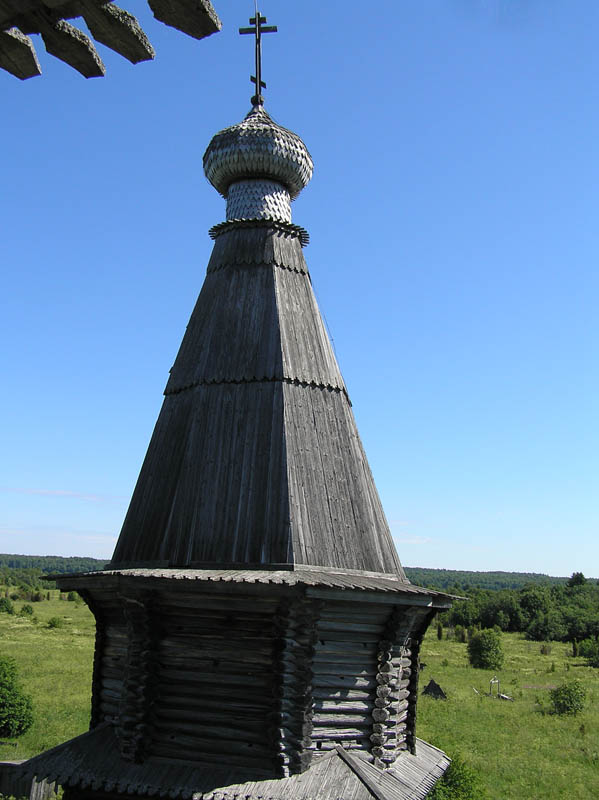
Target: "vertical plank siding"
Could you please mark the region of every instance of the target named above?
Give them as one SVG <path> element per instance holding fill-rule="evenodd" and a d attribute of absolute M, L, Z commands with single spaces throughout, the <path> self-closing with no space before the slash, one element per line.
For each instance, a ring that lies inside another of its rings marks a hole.
<path fill-rule="evenodd" d="M 294 550 L 297 563 L 392 573 L 405 578 L 358 433 L 351 408 L 342 393 L 287 384 L 283 386 L 290 509 Z"/>
<path fill-rule="evenodd" d="M 136 486 L 113 559 L 113 564 L 161 564 L 181 567 L 209 563 L 299 564 L 387 572 L 405 579 L 358 434 L 344 384 L 316 302 L 298 236 L 266 227 L 232 229 L 217 237 L 208 272 L 167 384 L 165 400 Z"/>

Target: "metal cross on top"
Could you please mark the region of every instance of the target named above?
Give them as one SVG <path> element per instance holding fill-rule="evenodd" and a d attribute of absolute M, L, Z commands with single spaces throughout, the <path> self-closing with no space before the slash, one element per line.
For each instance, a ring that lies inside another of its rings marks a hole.
<path fill-rule="evenodd" d="M 264 99 L 261 93 L 261 89 L 266 87 L 266 83 L 262 81 L 261 72 L 261 35 L 264 33 L 277 33 L 277 26 L 265 26 L 267 19 L 261 15 L 256 6 L 255 16 L 249 19 L 249 23 L 254 27 L 239 28 L 239 34 L 255 34 L 255 53 L 256 75 L 249 78 L 256 86 L 256 94 L 250 99 L 253 106 L 262 106 L 264 103 Z"/>

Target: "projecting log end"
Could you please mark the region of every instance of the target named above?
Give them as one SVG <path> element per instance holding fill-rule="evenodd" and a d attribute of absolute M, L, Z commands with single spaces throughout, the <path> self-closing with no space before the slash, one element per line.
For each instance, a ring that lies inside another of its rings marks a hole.
<path fill-rule="evenodd" d="M 78 71 L 86 78 L 104 76 L 105 70 L 103 63 L 89 38 L 75 27 L 64 21 L 60 20 L 53 25 L 48 23 L 40 26 L 40 30 L 47 52 L 66 63 Z"/>
<path fill-rule="evenodd" d="M 154 59 L 155 51 L 135 17 L 128 12 L 111 4 L 99 6 L 89 1 L 83 5 L 83 16 L 94 39 L 118 53 L 133 63 Z"/>
<path fill-rule="evenodd" d="M 201 39 L 219 31 L 222 25 L 211 3 L 207 0 L 148 0 L 149 5 L 156 19 L 197 39 Z"/>
<path fill-rule="evenodd" d="M 0 68 L 9 72 L 19 79 L 24 80 L 41 74 L 41 69 L 31 39 L 14 27 L 8 30 L 0 32 Z"/>

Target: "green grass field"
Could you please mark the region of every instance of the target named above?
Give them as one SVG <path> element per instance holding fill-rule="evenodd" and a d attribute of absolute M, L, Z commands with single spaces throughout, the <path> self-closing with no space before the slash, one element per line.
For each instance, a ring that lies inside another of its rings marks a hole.
<path fill-rule="evenodd" d="M 550 655 L 541 655 L 539 643 L 526 641 L 518 634 L 504 634 L 502 640 L 506 657 L 504 667 L 498 674 L 502 691 L 514 697 L 514 703 L 485 697 L 494 673 L 469 667 L 464 644 L 449 640 L 438 641 L 432 628 L 424 643 L 421 657 L 426 666 L 420 675 L 420 689 L 433 677 L 449 695 L 446 701 L 420 696 L 417 734 L 452 755 L 459 754 L 481 774 L 491 800 L 588 800 L 599 797 L 599 670 L 585 667 L 583 660 L 570 657 L 571 646 L 552 642 Z M 59 600 L 55 591 L 51 601 L 32 604 L 39 623 L 33 624 L 29 619 L 0 613 L 0 654 L 16 658 L 24 687 L 34 697 L 35 723 L 31 730 L 14 744 L 0 744 L 0 761 L 29 757 L 87 730 L 89 718 L 91 673 L 95 623 L 85 604 Z M 537 700 L 549 706 L 549 689 L 572 677 L 581 678 L 588 692 L 585 712 L 573 718 L 540 713 Z M 46 628 L 49 617 L 63 617 L 64 626 L 56 629 Z M 15 602 L 17 611 L 23 603 Z"/>
<path fill-rule="evenodd" d="M 515 698 L 513 703 L 488 697 L 489 681 L 496 673 L 469 667 L 465 643 L 436 639 L 436 630 L 431 629 L 427 635 L 420 658 L 426 665 L 420 676 L 421 690 L 433 677 L 449 695 L 446 701 L 420 696 L 418 707 L 418 735 L 451 754 L 459 754 L 480 774 L 492 800 L 588 800 L 599 797 L 599 670 L 584 666 L 584 659 L 571 658 L 571 645 L 551 642 L 551 654 L 542 656 L 540 643 L 525 641 L 520 634 L 502 634 L 502 642 L 506 658 L 503 669 L 497 673 L 502 692 Z M 538 701 L 549 707 L 549 689 L 575 677 L 581 679 L 587 691 L 586 711 L 574 717 L 540 713 Z"/>
<path fill-rule="evenodd" d="M 35 721 L 31 729 L 12 744 L 0 744 L 0 760 L 22 759 L 38 753 L 86 730 L 89 725 L 91 690 L 91 675 L 95 630 L 94 617 L 83 602 L 71 602 L 58 600 L 59 592 L 53 591 L 53 600 L 31 603 L 38 623 L 34 624 L 29 618 L 0 613 L 0 655 L 13 656 L 17 662 L 22 685 L 33 698 Z M 47 622 L 52 617 L 60 617 L 64 623 L 62 628 L 48 629 Z M 23 601 L 14 601 L 16 611 L 22 607 Z"/>

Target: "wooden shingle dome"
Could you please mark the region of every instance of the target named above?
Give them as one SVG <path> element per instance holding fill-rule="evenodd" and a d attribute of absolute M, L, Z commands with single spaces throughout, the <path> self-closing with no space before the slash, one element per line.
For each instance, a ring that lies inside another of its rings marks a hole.
<path fill-rule="evenodd" d="M 312 159 L 304 143 L 298 135 L 274 122 L 262 105 L 255 105 L 241 122 L 217 133 L 210 142 L 203 158 L 204 170 L 207 178 L 222 196 L 226 197 L 229 186 L 234 182 L 245 179 L 267 178 L 283 184 L 290 193 L 291 199 L 295 199 L 311 179 L 313 170 Z"/>

